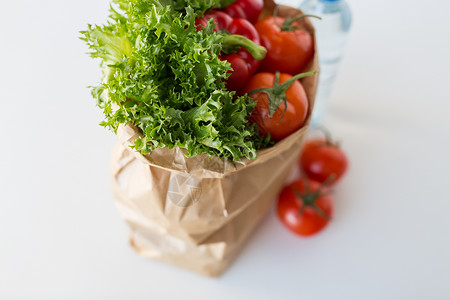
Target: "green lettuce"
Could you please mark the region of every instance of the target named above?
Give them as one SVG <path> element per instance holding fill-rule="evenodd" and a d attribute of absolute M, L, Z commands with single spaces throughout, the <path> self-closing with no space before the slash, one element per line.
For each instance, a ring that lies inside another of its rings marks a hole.
<path fill-rule="evenodd" d="M 224 80 L 229 76 L 230 64 L 218 58 L 224 35 L 213 31 L 214 26 L 211 20 L 205 29 L 197 32 L 195 25 L 195 18 L 202 15 L 206 10 L 218 4 L 218 0 L 114 0 L 116 9 L 111 7 L 110 20 L 104 26 L 88 25 L 88 30 L 81 32 L 91 51 L 91 57 L 100 58 L 104 74 L 102 83 L 92 88 L 92 93 L 103 110 L 106 119 L 100 124 L 116 132 L 120 124 L 133 124 L 142 131 L 142 138 L 135 141 L 134 148 L 144 154 L 160 147 L 178 147 L 186 149 L 188 157 L 202 153 L 237 160 L 243 157 L 254 158 L 258 149 L 268 145 L 268 139 L 259 136 L 257 126 L 247 121 L 256 103 L 246 96 L 237 97 L 225 88 Z"/>

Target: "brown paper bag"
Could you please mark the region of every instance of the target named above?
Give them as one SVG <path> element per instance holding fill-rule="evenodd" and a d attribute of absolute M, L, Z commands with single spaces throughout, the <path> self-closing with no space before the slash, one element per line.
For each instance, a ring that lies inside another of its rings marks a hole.
<path fill-rule="evenodd" d="M 302 143 L 307 134 L 316 91 L 318 75 L 301 79 L 310 103 L 310 107 L 307 121 L 304 127 L 270 148 L 260 150 L 255 160 L 230 161 L 202 154 L 188 159 L 183 149 L 158 149 L 147 155 L 141 155 L 129 147 L 139 135 L 139 131 L 131 126 L 121 127 L 119 131 L 119 141 L 112 154 L 111 165 L 112 184 L 118 210 L 129 226 L 131 231 L 130 241 L 134 249 L 143 256 L 153 258 L 210 276 L 219 276 L 231 263 L 248 237 L 268 210 L 297 160 Z M 296 16 L 300 11 L 284 6 L 280 6 L 279 16 Z M 273 1 L 266 1 L 263 15 L 271 15 L 274 8 Z M 317 52 L 306 71 L 318 70 Z M 314 30 L 309 20 L 301 19 L 305 29 L 314 34 Z"/>

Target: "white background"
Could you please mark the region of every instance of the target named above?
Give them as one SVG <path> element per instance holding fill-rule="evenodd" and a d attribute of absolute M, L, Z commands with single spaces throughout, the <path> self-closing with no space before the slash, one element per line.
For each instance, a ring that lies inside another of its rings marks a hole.
<path fill-rule="evenodd" d="M 450 299 L 450 106 L 450 2 L 443 0 L 405 0 L 349 1 L 354 15 L 353 26 L 325 123 L 341 141 L 351 161 L 349 173 L 335 191 L 335 216 L 329 227 L 321 234 L 309 239 L 298 238 L 285 230 L 271 211 L 232 267 L 220 279 L 209 279 L 157 262 L 140 258 L 127 244 L 127 229 L 114 208 L 108 175 L 109 154 L 116 137 L 97 125 L 102 117 L 86 86 L 97 83 L 100 75 L 98 64 L 84 54 L 87 50 L 77 32 L 86 28 L 86 23 L 102 23 L 107 15 L 108 0 L 56 1 L 2 0 L 0 15 L 0 299 L 174 299 L 283 299 L 334 300 L 369 299 Z"/>

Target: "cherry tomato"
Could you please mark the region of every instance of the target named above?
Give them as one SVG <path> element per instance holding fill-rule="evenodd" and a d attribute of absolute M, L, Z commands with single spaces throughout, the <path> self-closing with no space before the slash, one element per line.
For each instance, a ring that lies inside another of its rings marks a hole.
<path fill-rule="evenodd" d="M 337 143 L 328 138 L 315 138 L 306 142 L 302 150 L 300 158 L 300 164 L 301 168 L 308 178 L 314 179 L 319 182 L 324 182 L 330 178 L 330 183 L 334 184 L 343 176 L 348 166 L 348 161 L 346 156 Z"/>
<path fill-rule="evenodd" d="M 287 106 L 281 102 L 272 117 L 269 116 L 269 97 L 267 93 L 263 92 L 252 93 L 249 96 L 257 102 L 256 106 L 251 116 L 250 121 L 257 123 L 261 135 L 265 136 L 269 132 L 272 139 L 278 141 L 286 137 L 300 128 L 304 124 L 308 111 L 308 101 L 306 93 L 303 87 L 299 81 L 295 80 L 289 88 L 285 92 Z M 253 75 L 249 80 L 243 91 L 247 93 L 257 89 L 274 87 L 276 74 L 264 72 Z M 280 74 L 279 83 L 282 84 L 294 76 L 287 74 Z"/>
<path fill-rule="evenodd" d="M 285 187 L 280 194 L 277 206 L 277 213 L 281 221 L 288 229 L 296 234 L 303 236 L 309 236 L 315 234 L 325 228 L 329 221 L 333 212 L 333 208 L 331 196 L 325 194 L 327 189 L 318 182 L 311 180 L 302 178 Z"/>
<path fill-rule="evenodd" d="M 270 16 L 258 21 L 255 26 L 260 35 L 262 45 L 268 50 L 267 54 L 265 58 L 261 63 L 260 67 L 260 71 L 274 72 L 279 71 L 283 73 L 296 74 L 303 71 L 313 57 L 314 53 L 314 40 L 312 35 L 308 32 L 302 30 L 299 23 L 295 22 L 285 25 L 294 19 L 287 19 L 279 17 L 275 17 Z"/>

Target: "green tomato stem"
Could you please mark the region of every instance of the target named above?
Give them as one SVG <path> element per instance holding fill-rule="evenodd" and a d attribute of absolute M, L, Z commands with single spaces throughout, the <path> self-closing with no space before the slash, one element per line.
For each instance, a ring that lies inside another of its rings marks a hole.
<path fill-rule="evenodd" d="M 334 141 L 330 132 L 327 128 L 322 125 L 320 127 L 319 125 L 316 129 L 323 133 L 325 137 L 325 142 L 326 146 L 333 147 L 339 147 L 339 143 Z"/>
<path fill-rule="evenodd" d="M 292 26 L 292 23 L 301 19 L 301 18 L 308 17 L 313 17 L 318 19 L 321 20 L 322 18 L 318 16 L 314 15 L 304 14 L 300 14 L 293 18 L 286 18 L 282 25 L 280 26 L 279 24 L 280 29 L 283 31 L 293 31 L 299 28 L 296 26 Z"/>
<path fill-rule="evenodd" d="M 333 180 L 333 176 L 331 176 L 323 183 L 322 183 L 316 191 L 312 192 L 310 188 L 309 179 L 305 179 L 305 193 L 301 193 L 296 187 L 292 185 L 291 188 L 297 198 L 301 199 L 303 204 L 301 208 L 298 213 L 301 217 L 307 207 L 311 207 L 319 216 L 327 220 L 331 220 L 331 217 L 318 207 L 316 203 L 317 199 L 325 195 L 323 192 L 323 187 L 328 186 L 331 181 Z"/>
<path fill-rule="evenodd" d="M 285 93 L 287 90 L 295 81 L 305 77 L 316 75 L 317 71 L 310 71 L 312 72 L 301 73 L 294 76 L 289 79 L 281 84 L 278 88 L 280 93 Z"/>
<path fill-rule="evenodd" d="M 258 92 L 262 92 L 266 93 L 269 99 L 269 117 L 272 117 L 282 102 L 285 104 L 285 109 L 280 119 L 280 123 L 283 117 L 285 112 L 287 108 L 287 103 L 286 92 L 288 89 L 295 81 L 305 77 L 315 75 L 318 71 L 310 71 L 312 72 L 301 73 L 294 76 L 289 79 L 281 84 L 279 82 L 280 72 L 275 72 L 275 78 L 273 87 L 269 88 L 262 88 L 253 90 L 249 94 L 257 93 Z"/>

